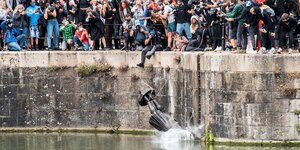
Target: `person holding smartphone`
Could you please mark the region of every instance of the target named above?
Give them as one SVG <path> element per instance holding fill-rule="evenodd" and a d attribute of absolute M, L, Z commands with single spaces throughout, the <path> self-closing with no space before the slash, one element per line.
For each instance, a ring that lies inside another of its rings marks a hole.
<path fill-rule="evenodd" d="M 39 40 L 39 36 L 38 21 L 42 15 L 42 12 L 40 6 L 37 6 L 35 2 L 36 2 L 36 0 L 32 0 L 29 7 L 26 9 L 28 18 L 29 18 L 29 28 L 30 32 L 31 44 L 32 49 L 37 50 Z"/>

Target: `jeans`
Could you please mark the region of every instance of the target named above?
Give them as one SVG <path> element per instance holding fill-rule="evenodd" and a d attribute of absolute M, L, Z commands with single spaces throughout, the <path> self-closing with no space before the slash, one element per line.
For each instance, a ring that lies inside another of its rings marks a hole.
<path fill-rule="evenodd" d="M 78 37 L 75 35 L 73 40 L 75 47 L 77 47 L 82 45 L 85 51 L 88 51 L 89 49 L 89 44 L 88 43 L 84 43 L 80 41 Z"/>
<path fill-rule="evenodd" d="M 18 31 L 19 29 L 21 33 L 25 35 L 26 38 L 28 32 L 28 31 L 27 27 L 23 27 L 25 28 L 18 28 Z M 25 46 L 27 42 L 27 41 L 25 37 Z"/>
<path fill-rule="evenodd" d="M 16 42 L 11 42 L 7 44 L 9 52 L 10 51 L 21 51 L 22 50 L 18 43 Z"/>
<path fill-rule="evenodd" d="M 145 59 L 146 55 L 150 50 L 151 52 L 151 49 L 155 46 L 148 45 L 146 46 L 142 49 L 141 59 L 141 63 L 144 64 L 145 63 Z"/>
<path fill-rule="evenodd" d="M 51 48 L 52 46 L 51 38 L 53 33 L 53 30 L 55 35 L 54 38 L 54 44 L 55 48 L 59 48 L 59 25 L 57 19 L 50 19 L 52 20 L 48 20 L 47 25 L 47 42 L 48 48 Z"/>
<path fill-rule="evenodd" d="M 237 34 L 237 47 L 239 47 L 245 50 L 246 50 L 248 41 L 247 33 L 247 29 L 248 28 L 244 27 L 243 23 L 239 23 L 238 25 Z"/>
<path fill-rule="evenodd" d="M 19 44 L 21 48 L 26 48 L 26 36 L 23 34 L 16 37 L 16 38 L 18 42 L 18 44 Z"/>
<path fill-rule="evenodd" d="M 257 40 L 260 41 L 261 39 L 258 26 L 251 26 L 248 28 L 250 39 L 252 44 L 253 50 L 256 50 L 257 49 L 256 45 L 255 34 L 257 35 Z"/>
<path fill-rule="evenodd" d="M 266 32 L 268 33 L 262 33 L 262 41 L 261 39 L 262 43 L 262 47 L 264 47 L 268 49 L 271 48 L 275 48 L 275 38 L 271 36 L 271 32 L 269 31 Z"/>
<path fill-rule="evenodd" d="M 288 34 L 289 42 L 289 48 L 294 48 L 294 43 L 293 45 L 294 39 L 294 35 L 296 31 L 296 28 L 292 28 L 288 30 L 282 29 L 279 30 L 279 46 L 280 48 L 284 48 L 286 44 L 286 34 Z"/>
<path fill-rule="evenodd" d="M 13 51 L 21 51 L 23 47 L 24 49 L 26 45 L 26 37 L 23 33 L 22 35 L 20 35 L 17 37 L 16 38 L 18 42 L 11 42 L 7 44 L 8 48 L 8 50 Z"/>
<path fill-rule="evenodd" d="M 190 24 L 188 23 L 177 23 L 177 28 L 176 29 L 180 36 L 182 36 L 182 34 L 183 30 L 184 30 L 187 36 L 188 40 L 191 40 L 192 36 L 191 32 L 190 31 Z"/>

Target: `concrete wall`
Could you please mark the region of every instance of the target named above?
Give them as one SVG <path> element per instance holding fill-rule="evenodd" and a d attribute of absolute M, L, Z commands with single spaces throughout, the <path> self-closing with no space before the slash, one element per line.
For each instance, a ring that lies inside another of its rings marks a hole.
<path fill-rule="evenodd" d="M 140 60 L 140 52 L 100 51 L 95 52 L 25 52 L 17 53 L 9 52 L 0 54 L 0 123 L 3 127 L 12 126 L 28 127 L 45 126 L 55 127 L 59 126 L 68 127 L 111 127 L 151 129 L 148 123 L 149 113 L 147 107 L 140 107 L 137 102 L 143 90 L 147 89 L 146 83 L 151 86 L 158 92 L 157 100 L 165 107 L 165 112 L 171 114 L 185 127 L 192 116 L 192 123 L 198 123 L 201 117 L 201 122 L 212 128 L 215 137 L 227 139 L 266 140 L 299 140 L 300 138 L 295 126 L 299 124 L 300 102 L 300 55 L 259 55 L 215 53 L 173 53 L 158 52 L 154 57 L 147 61 L 145 69 L 135 67 Z M 114 67 L 112 71 L 105 73 L 100 73 L 87 77 L 79 77 L 75 67 L 82 63 L 90 64 L 101 63 L 106 63 Z M 118 68 L 127 64 L 130 70 L 121 72 Z M 62 65 L 63 69 L 52 69 Z"/>
<path fill-rule="evenodd" d="M 299 116 L 293 112 L 300 109 L 300 55 L 243 55 L 221 54 L 205 54 L 200 57 L 201 97 L 201 102 L 202 118 L 212 129 L 216 137 L 235 139 L 274 140 L 299 140 L 300 136 L 296 129 L 295 125 L 299 124 Z"/>
<path fill-rule="evenodd" d="M 197 111 L 193 114 L 194 107 L 198 102 L 199 98 L 197 80 L 197 54 L 160 53 L 155 55 L 151 60 L 147 62 L 145 69 L 137 68 L 136 65 L 140 60 L 140 53 L 136 52 L 128 52 L 112 51 L 100 52 L 39 52 L 1 53 L 0 66 L 0 125 L 4 127 L 18 126 L 23 127 L 37 127 L 41 126 L 58 127 L 111 127 L 151 129 L 148 122 L 150 114 L 147 107 L 141 107 L 137 104 L 143 90 L 149 89 L 148 84 L 156 90 L 158 102 L 164 106 L 165 112 L 174 116 L 182 125 L 186 125 L 186 121 L 191 114 L 198 116 Z M 83 63 L 90 65 L 100 63 L 106 63 L 114 67 L 109 73 L 99 73 L 86 77 L 80 77 L 76 71 L 76 67 Z M 119 67 L 128 65 L 129 70 L 120 72 Z M 194 116 L 193 122 L 197 122 Z M 58 70 L 59 66 L 64 68 Z"/>

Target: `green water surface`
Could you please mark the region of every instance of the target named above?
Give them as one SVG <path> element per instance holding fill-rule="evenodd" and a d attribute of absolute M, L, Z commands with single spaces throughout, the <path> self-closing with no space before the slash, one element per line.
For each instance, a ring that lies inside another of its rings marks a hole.
<path fill-rule="evenodd" d="M 300 148 L 296 147 L 246 147 L 238 146 L 234 147 L 224 146 L 206 146 L 201 145 L 199 141 L 172 142 L 165 141 L 161 141 L 154 136 L 123 135 L 109 134 L 101 134 L 65 133 L 61 134 L 57 133 L 43 134 L 39 133 L 33 134 L 29 134 L 21 133 L 23 134 L 11 133 L 0 133 L 0 150 L 296 150 L 300 149 Z"/>

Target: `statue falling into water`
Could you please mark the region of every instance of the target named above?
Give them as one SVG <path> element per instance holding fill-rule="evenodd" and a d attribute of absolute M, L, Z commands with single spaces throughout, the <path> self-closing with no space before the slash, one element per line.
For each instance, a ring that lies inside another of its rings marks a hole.
<path fill-rule="evenodd" d="M 179 126 L 178 122 L 176 122 L 174 118 L 162 112 L 162 108 L 157 102 L 155 99 L 155 97 L 156 95 L 154 90 L 152 89 L 146 92 L 139 101 L 140 106 L 146 106 L 148 105 L 151 115 L 149 121 L 150 125 L 159 131 L 167 132 L 176 129 L 174 130 L 179 129 L 182 134 L 186 136 L 186 135 L 191 137 L 191 139 L 200 139 L 201 137 L 201 133 L 202 125 L 198 127 L 191 127 L 184 129 L 183 128 Z"/>
<path fill-rule="evenodd" d="M 162 107 L 158 104 L 156 100 L 154 99 L 156 95 L 154 90 L 150 90 L 146 92 L 139 101 L 139 104 L 142 106 L 146 106 L 147 104 L 151 113 L 151 116 L 149 121 L 150 125 L 160 131 L 167 131 L 172 128 L 180 128 L 180 127 L 176 121 L 170 116 L 165 114 L 161 111 L 162 109 Z"/>

